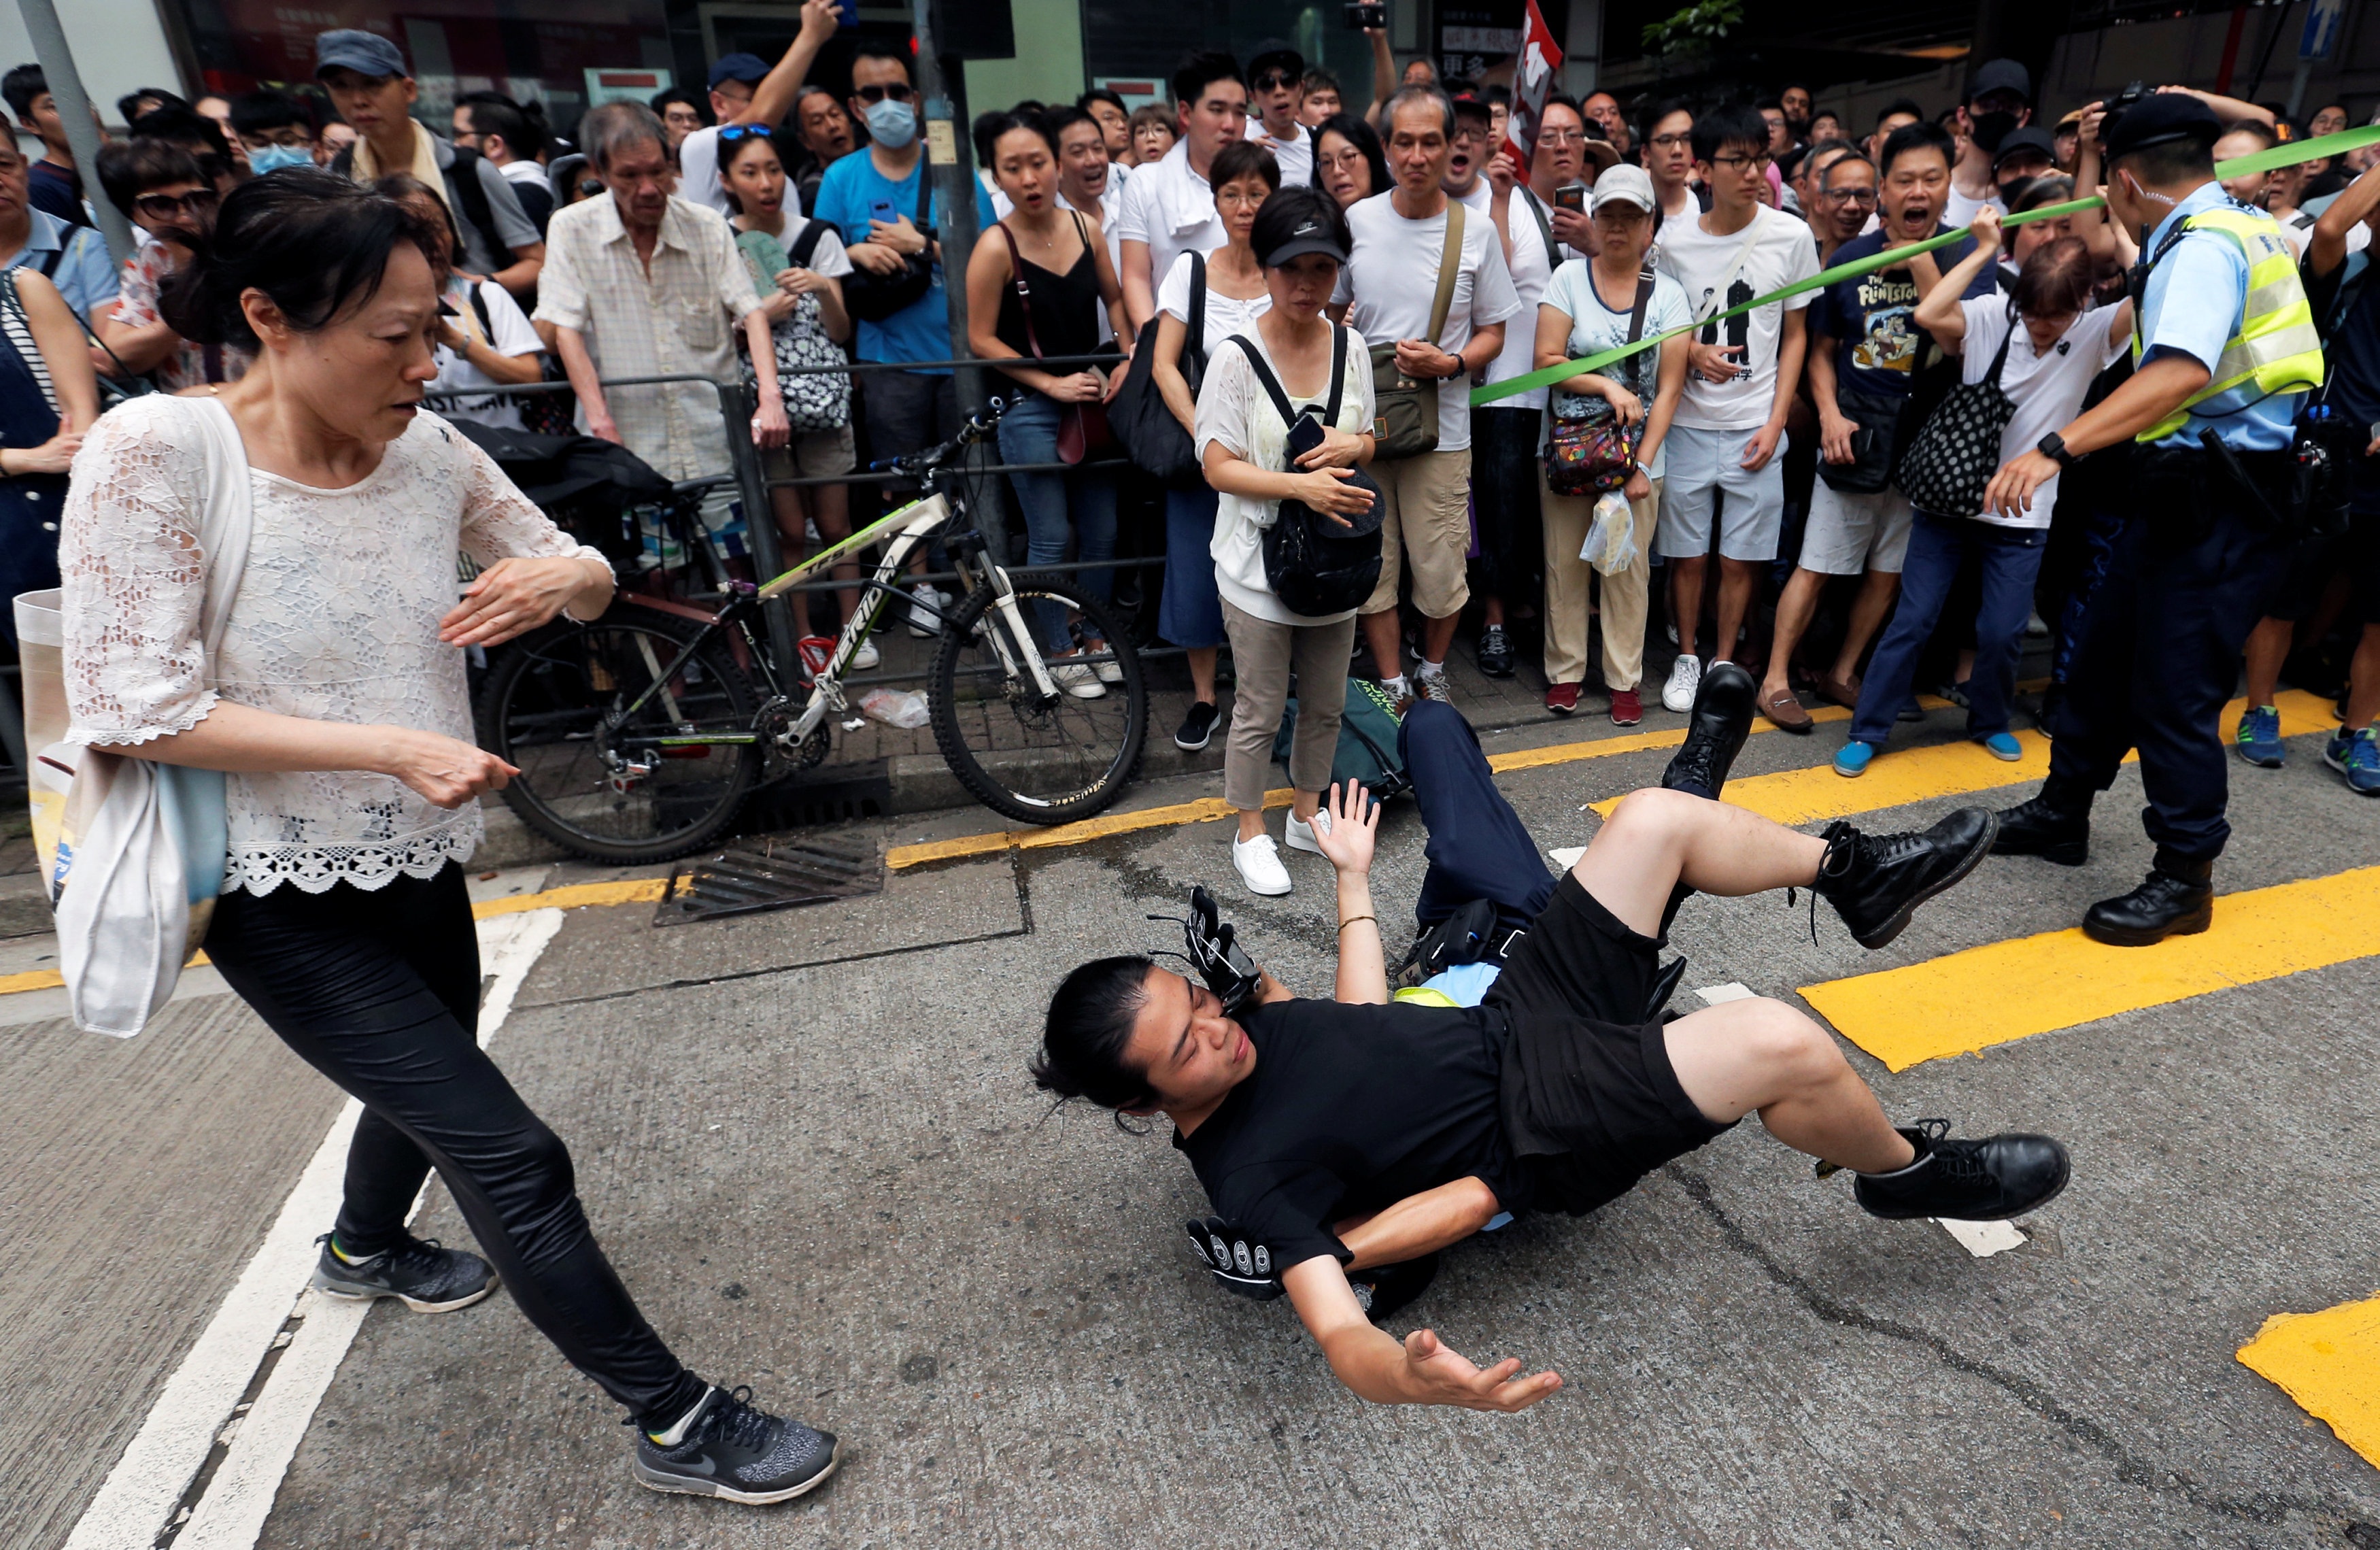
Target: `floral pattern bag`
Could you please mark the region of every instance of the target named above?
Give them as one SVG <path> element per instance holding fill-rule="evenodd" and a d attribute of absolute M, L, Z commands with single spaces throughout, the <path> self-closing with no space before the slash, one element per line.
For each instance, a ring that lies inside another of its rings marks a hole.
<path fill-rule="evenodd" d="M 797 433 L 834 430 L 850 423 L 851 381 L 844 350 L 823 333 L 817 295 L 808 292 L 798 299 L 792 316 L 771 326 L 773 352 L 782 397 L 792 430 Z M 796 238 L 791 256 L 766 232 L 743 232 L 736 243 L 762 297 L 774 290 L 776 274 L 783 268 L 807 266 L 825 223 L 812 221 Z M 745 365 L 747 386 L 757 385 L 749 362 Z"/>
<path fill-rule="evenodd" d="M 1545 461 L 1548 486 L 1556 494 L 1590 497 L 1622 488 L 1633 470 L 1650 409 L 1649 394 L 1640 393 L 1645 410 L 1633 425 L 1623 426 L 1609 402 L 1589 398 L 1582 414 L 1551 416 Z M 1656 282 L 1651 270 L 1641 272 L 1626 341 L 1633 345 L 1640 337 Z M 1644 374 L 1637 367 L 1646 358 L 1642 353 L 1625 362 L 1632 381 L 1642 383 Z"/>

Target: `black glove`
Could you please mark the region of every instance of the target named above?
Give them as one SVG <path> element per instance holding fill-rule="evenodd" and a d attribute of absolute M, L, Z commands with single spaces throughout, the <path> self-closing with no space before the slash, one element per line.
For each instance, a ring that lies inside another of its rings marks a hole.
<path fill-rule="evenodd" d="M 1203 887 L 1193 887 L 1189 918 L 1179 922 L 1184 927 L 1187 958 L 1210 990 L 1221 1000 L 1224 1014 L 1232 1017 L 1252 1002 L 1261 988 L 1262 973 L 1236 942 L 1234 927 L 1220 920 L 1218 906 Z M 1164 915 L 1150 915 L 1149 920 L 1172 920 Z"/>
<path fill-rule="evenodd" d="M 1202 1221 L 1193 1219 L 1184 1224 L 1197 1258 L 1218 1286 L 1236 1295 L 1257 1300 L 1270 1300 L 1285 1294 L 1269 1248 L 1216 1216 Z"/>

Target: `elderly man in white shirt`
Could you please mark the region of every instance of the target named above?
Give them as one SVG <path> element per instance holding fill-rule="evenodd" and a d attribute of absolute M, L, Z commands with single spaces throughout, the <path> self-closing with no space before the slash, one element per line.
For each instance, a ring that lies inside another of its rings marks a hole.
<path fill-rule="evenodd" d="M 604 388 L 601 380 L 686 374 L 731 384 L 740 372 L 730 323 L 743 327 L 758 380 L 759 409 L 749 431 L 757 446 L 783 446 L 790 433 L 776 379 L 769 322 L 722 217 L 672 192 L 674 181 L 662 121 L 641 104 L 614 103 L 591 110 L 580 123 L 580 144 L 608 187 L 610 198 L 588 200 L 554 213 L 535 321 L 554 326 L 557 349 L 578 400 L 578 426 L 587 433 L 623 445 L 663 475 L 678 482 L 731 470 L 717 393 L 699 383 Z"/>
<path fill-rule="evenodd" d="M 1242 137 L 1247 123 L 1247 88 L 1239 65 L 1228 55 L 1207 53 L 1193 55 L 1171 80 L 1182 137 L 1159 163 L 1138 166 L 1125 186 L 1113 226 L 1121 254 L 1120 277 L 1131 326 L 1137 332 L 1156 312 L 1156 287 L 1182 252 L 1212 250 L 1226 244 L 1230 237 L 1216 211 L 1208 176 L 1213 156 L 1226 144 Z"/>

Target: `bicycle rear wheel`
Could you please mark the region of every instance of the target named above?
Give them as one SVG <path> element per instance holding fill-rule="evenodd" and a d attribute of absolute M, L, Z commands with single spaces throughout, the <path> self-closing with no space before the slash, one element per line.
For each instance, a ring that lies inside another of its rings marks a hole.
<path fill-rule="evenodd" d="M 477 716 L 480 745 L 521 769 L 501 795 L 528 825 L 583 856 L 612 861 L 648 862 L 673 859 L 705 846 L 731 824 L 755 782 L 762 759 L 754 738 L 759 695 L 715 635 L 672 672 L 692 635 L 690 627 L 620 610 L 628 616 L 537 632 L 501 657 L 482 690 Z M 620 726 L 611 720 L 659 679 L 660 687 Z"/>
<path fill-rule="evenodd" d="M 1087 818 L 1112 804 L 1136 773 L 1142 758 L 1148 716 L 1146 687 L 1138 656 L 1109 607 L 1067 579 L 1020 573 L 1010 579 L 1028 630 L 1038 601 L 1052 602 L 1079 616 L 1086 634 L 1109 642 L 1109 650 L 1068 661 L 1111 666 L 1120 681 L 1104 684 L 1101 697 L 1085 700 L 1062 692 L 1047 702 L 1038 693 L 1007 616 L 992 606 L 992 589 L 979 586 L 960 604 L 943 630 L 929 685 L 932 723 L 939 749 L 965 789 L 998 813 L 1021 822 L 1050 825 Z"/>

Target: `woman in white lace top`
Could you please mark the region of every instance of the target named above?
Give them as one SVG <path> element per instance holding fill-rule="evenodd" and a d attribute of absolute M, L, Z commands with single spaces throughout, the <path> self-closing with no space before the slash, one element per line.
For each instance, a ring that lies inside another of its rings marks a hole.
<path fill-rule="evenodd" d="M 480 1300 L 501 1277 L 523 1312 L 644 1428 L 636 1471 L 646 1484 L 756 1500 L 779 1500 L 821 1482 L 835 1461 L 833 1438 L 752 1409 L 688 1372 L 648 1325 L 592 1238 L 564 1148 L 478 1046 L 479 950 L 461 867 L 480 836 L 477 799 L 517 772 L 472 743 L 461 647 L 498 644 L 567 611 L 588 618 L 609 604 L 613 579 L 601 555 L 565 538 L 479 450 L 417 404 L 434 374 L 439 299 L 419 214 L 330 175 L 286 170 L 240 187 L 224 203 L 211 253 L 179 274 L 164 300 L 183 336 L 256 348 L 256 365 L 212 397 L 140 397 L 102 417 L 76 458 L 61 542 L 67 689 L 75 741 L 227 773 L 229 862 L 206 947 L 225 979 L 300 1056 L 362 1103 L 335 1229 L 325 1237 L 314 1284 L 335 1297 L 398 1297 L 418 1312 L 446 1312 Z M 201 514 L 226 509 L 200 449 L 226 413 L 243 446 L 253 532 L 238 575 L 212 574 L 200 547 Z M 412 1239 L 405 1219 L 431 1166 L 440 1171 L 488 1259 Z M 203 602 L 235 589 L 212 662 L 200 629 Z M 456 601 L 457 548 L 484 568 Z"/>

